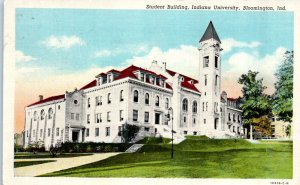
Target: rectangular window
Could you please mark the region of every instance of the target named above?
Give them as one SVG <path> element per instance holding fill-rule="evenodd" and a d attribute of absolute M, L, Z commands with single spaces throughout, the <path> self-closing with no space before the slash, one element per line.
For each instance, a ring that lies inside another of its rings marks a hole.
<path fill-rule="evenodd" d="M 149 112 L 145 112 L 144 115 L 144 122 L 148 123 L 149 121 Z"/>
<path fill-rule="evenodd" d="M 106 136 L 110 136 L 110 127 L 106 127 L 106 131 L 105 134 Z"/>
<path fill-rule="evenodd" d="M 74 113 L 71 113 L 71 119 L 74 120 L 75 118 L 74 119 L 75 115 Z"/>
<path fill-rule="evenodd" d="M 215 68 L 218 68 L 218 58 L 219 57 L 215 56 Z"/>
<path fill-rule="evenodd" d="M 40 137 L 42 137 L 43 133 L 42 134 L 43 130 L 44 129 L 40 129 Z"/>
<path fill-rule="evenodd" d="M 208 102 L 206 102 L 206 111 L 208 111 Z"/>
<path fill-rule="evenodd" d="M 138 110 L 133 110 L 133 121 L 138 121 Z"/>
<path fill-rule="evenodd" d="M 95 122 L 98 123 L 102 122 L 101 115 L 101 113 L 97 113 L 95 116 L 96 119 Z"/>
<path fill-rule="evenodd" d="M 122 126 L 118 126 L 118 136 L 121 136 L 122 134 Z"/>
<path fill-rule="evenodd" d="M 196 118 L 193 118 L 193 124 L 196 124 Z"/>
<path fill-rule="evenodd" d="M 141 73 L 141 81 L 145 81 L 145 77 L 144 73 Z"/>
<path fill-rule="evenodd" d="M 207 86 L 207 75 L 204 75 L 204 85 Z"/>
<path fill-rule="evenodd" d="M 202 109 L 204 112 L 205 108 L 205 102 L 203 102 L 202 105 Z"/>
<path fill-rule="evenodd" d="M 89 128 L 87 128 L 86 131 L 86 137 L 89 137 Z"/>
<path fill-rule="evenodd" d="M 107 112 L 107 122 L 110 122 L 111 120 L 111 112 Z"/>
<path fill-rule="evenodd" d="M 149 130 L 149 127 L 144 127 L 144 131 L 149 132 L 150 128 Z"/>
<path fill-rule="evenodd" d="M 195 131 L 194 130 L 193 135 L 197 135 L 197 132 Z"/>
<path fill-rule="evenodd" d="M 207 56 L 203 58 L 203 67 L 209 67 L 209 56 Z"/>
<path fill-rule="evenodd" d="M 79 120 L 79 114 L 76 114 L 76 120 Z"/>
<path fill-rule="evenodd" d="M 50 137 L 51 129 L 52 128 L 48 128 L 48 137 Z"/>
<path fill-rule="evenodd" d="M 87 124 L 90 124 L 90 114 L 87 114 Z"/>
<path fill-rule="evenodd" d="M 59 128 L 56 128 L 56 136 L 59 136 Z"/>
<path fill-rule="evenodd" d="M 99 128 L 95 128 L 95 136 L 99 136 Z"/>
<path fill-rule="evenodd" d="M 203 123 L 206 124 L 206 119 L 205 120 L 204 118 Z"/>
<path fill-rule="evenodd" d="M 186 123 L 186 117 L 184 115 L 183 120 L 183 122 Z"/>
<path fill-rule="evenodd" d="M 218 84 L 218 75 L 216 75 L 215 78 L 215 86 L 219 85 Z"/>
<path fill-rule="evenodd" d="M 187 131 L 184 131 L 184 135 L 187 135 Z"/>
<path fill-rule="evenodd" d="M 121 110 L 120 111 L 120 121 L 123 121 L 124 120 L 123 113 L 125 111 Z"/>

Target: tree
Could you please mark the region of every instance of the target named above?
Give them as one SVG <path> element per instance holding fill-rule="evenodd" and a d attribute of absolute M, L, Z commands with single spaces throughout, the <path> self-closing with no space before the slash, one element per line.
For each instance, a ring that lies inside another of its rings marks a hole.
<path fill-rule="evenodd" d="M 284 56 L 283 62 L 282 63 L 279 67 L 275 74 L 277 81 L 275 84 L 275 92 L 273 95 L 273 105 L 272 103 L 274 113 L 279 119 L 287 122 L 291 122 L 292 121 L 293 113 L 293 107 L 292 109 L 293 103 L 293 69 L 294 57 L 294 53 L 292 50 L 291 52 L 287 51 Z"/>
<path fill-rule="evenodd" d="M 252 120 L 253 130 L 260 133 L 261 135 L 265 137 L 267 136 L 267 137 L 272 135 L 271 121 L 270 120 L 268 117 L 269 116 L 263 116 L 259 118 L 253 118 Z"/>
<path fill-rule="evenodd" d="M 122 142 L 128 143 L 132 141 L 136 136 L 140 129 L 140 127 L 136 125 L 127 124 L 127 121 L 123 126 L 122 130 L 120 132 Z"/>
<path fill-rule="evenodd" d="M 262 85 L 263 79 L 261 78 L 262 79 L 257 79 L 258 72 L 256 72 L 249 70 L 247 74 L 244 74 L 239 78 L 238 83 L 242 84 L 243 86 L 242 90 L 243 96 L 241 100 L 241 108 L 243 112 L 243 119 L 244 125 L 250 125 L 250 137 L 252 140 L 252 127 L 253 123 L 261 123 L 254 119 L 262 118 L 260 117 L 264 116 L 268 116 L 271 112 L 271 97 L 263 93 L 264 89 L 266 89 L 266 87 Z M 256 124 L 257 125 L 253 128 L 260 130 L 259 127 L 264 128 L 262 125 Z"/>

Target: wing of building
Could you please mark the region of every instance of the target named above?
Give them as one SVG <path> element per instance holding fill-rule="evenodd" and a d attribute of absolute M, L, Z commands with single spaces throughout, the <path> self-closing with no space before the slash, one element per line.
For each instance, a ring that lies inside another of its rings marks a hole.
<path fill-rule="evenodd" d="M 54 144 L 68 141 L 83 142 L 87 141 L 100 142 L 121 142 L 120 132 L 125 124 L 139 125 L 140 129 L 137 138 L 148 136 L 154 136 L 171 137 L 171 124 L 176 132 L 175 137 L 180 138 L 186 135 L 205 135 L 216 138 L 243 137 L 247 131 L 243 128 L 241 118 L 242 112 L 239 108 L 238 99 L 228 98 L 226 92 L 221 92 L 221 41 L 211 21 L 199 43 L 199 79 L 193 79 L 187 75 L 178 73 L 167 68 L 166 62 L 160 63 L 152 60 L 151 68 L 147 69 L 132 65 L 120 71 L 112 69 L 106 72 L 102 72 L 93 78 L 90 83 L 79 89 L 60 95 L 52 96 L 44 99 L 41 95 L 39 101 L 25 107 L 25 146 L 32 142 L 40 140 L 44 142 L 46 148 Z M 172 119 L 166 116 L 170 113 Z"/>

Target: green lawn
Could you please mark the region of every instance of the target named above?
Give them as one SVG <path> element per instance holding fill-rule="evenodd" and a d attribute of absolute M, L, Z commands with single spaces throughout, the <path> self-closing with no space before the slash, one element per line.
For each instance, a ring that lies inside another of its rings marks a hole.
<path fill-rule="evenodd" d="M 41 161 L 22 161 L 14 162 L 14 168 L 22 167 L 27 166 L 35 165 L 40 164 L 51 162 L 53 162 L 56 160 L 43 160 Z"/>
<path fill-rule="evenodd" d="M 170 144 L 146 144 L 138 153 L 125 153 L 111 157 L 105 160 L 82 166 L 44 175 L 42 176 L 61 176 L 84 177 L 164 177 L 197 178 L 285 178 L 289 179 L 292 178 L 292 142 L 262 142 L 262 144 L 251 144 L 243 140 L 236 140 L 206 139 L 202 137 L 190 137 L 175 147 L 174 160 L 170 159 Z"/>
<path fill-rule="evenodd" d="M 50 152 L 45 152 L 43 153 L 39 153 L 35 154 L 31 153 L 19 153 L 15 154 L 14 158 L 17 159 L 29 159 L 46 158 L 54 158 L 48 153 Z M 58 158 L 64 158 L 73 157 L 84 156 L 91 155 L 93 154 L 88 154 L 72 153 L 65 153 L 63 154 L 59 154 L 55 157 Z"/>

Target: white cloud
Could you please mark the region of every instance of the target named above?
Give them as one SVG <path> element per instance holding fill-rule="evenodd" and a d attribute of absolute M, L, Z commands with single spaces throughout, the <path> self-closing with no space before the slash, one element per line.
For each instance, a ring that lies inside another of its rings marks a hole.
<path fill-rule="evenodd" d="M 85 45 L 85 41 L 83 40 L 79 37 L 74 35 L 72 36 L 53 36 L 53 35 L 49 37 L 41 43 L 50 48 L 59 49 L 63 48 L 64 49 L 68 49 L 74 46 L 78 45 L 80 46 Z"/>
<path fill-rule="evenodd" d="M 264 84 L 268 87 L 266 91 L 266 93 L 271 93 L 275 90 L 273 84 L 275 83 L 276 79 L 274 75 L 283 58 L 284 52 L 285 54 L 286 49 L 282 47 L 278 47 L 272 54 L 268 54 L 264 56 L 258 56 L 256 53 L 252 54 L 244 52 L 237 53 L 231 56 L 228 61 L 229 66 L 229 70 L 224 72 L 223 75 L 225 83 L 229 83 L 232 82 L 236 83 L 239 77 L 243 74 L 248 72 L 248 70 L 257 71 L 259 72 L 259 78 L 263 78 L 264 80 Z"/>
<path fill-rule="evenodd" d="M 15 52 L 15 56 L 16 62 L 27 62 L 36 60 L 37 59 L 33 57 L 25 54 L 21 51 L 17 50 Z"/>
<path fill-rule="evenodd" d="M 234 48 L 255 48 L 260 46 L 261 44 L 261 43 L 257 41 L 249 42 L 244 42 L 238 41 L 232 38 L 227 38 L 229 39 L 224 39 L 222 42 L 222 48 L 224 49 L 223 53 L 225 53 L 229 52 Z"/>
<path fill-rule="evenodd" d="M 93 55 L 94 58 L 100 58 L 105 57 L 116 56 L 122 54 L 130 54 L 137 55 L 143 53 L 145 53 L 149 51 L 149 49 L 148 45 L 144 44 L 139 44 L 135 45 L 134 44 L 130 45 L 126 45 L 121 47 L 118 47 L 112 50 L 107 49 L 103 49 L 95 52 Z"/>
<path fill-rule="evenodd" d="M 126 65 L 130 65 L 132 64 L 146 68 L 150 67 L 151 61 L 155 60 L 160 61 L 167 62 L 167 68 L 168 68 L 177 72 L 188 75 L 192 77 L 197 78 L 198 72 L 198 59 L 199 61 L 197 47 L 186 45 L 182 45 L 178 48 L 173 48 L 166 51 L 162 51 L 159 47 L 153 47 L 147 55 L 139 57 L 133 57 L 133 58 L 126 61 Z"/>

